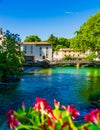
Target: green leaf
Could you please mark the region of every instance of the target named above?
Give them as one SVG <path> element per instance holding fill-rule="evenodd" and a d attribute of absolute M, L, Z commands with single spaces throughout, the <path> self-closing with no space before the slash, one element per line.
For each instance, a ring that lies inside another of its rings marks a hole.
<path fill-rule="evenodd" d="M 89 130 L 100 130 L 100 128 L 97 126 L 93 124 L 89 126 Z"/>

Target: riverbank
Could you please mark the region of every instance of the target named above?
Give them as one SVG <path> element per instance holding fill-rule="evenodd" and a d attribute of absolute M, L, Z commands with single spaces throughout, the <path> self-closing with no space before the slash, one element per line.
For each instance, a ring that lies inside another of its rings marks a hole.
<path fill-rule="evenodd" d="M 99 67 L 100 65 L 100 61 L 94 61 L 80 60 L 68 60 L 64 61 L 56 61 L 50 62 L 50 65 L 53 66 L 70 66 L 81 67 L 85 67 L 89 66 L 90 68 L 90 66 L 94 67 L 92 66 L 96 67 L 95 66 Z"/>
<path fill-rule="evenodd" d="M 31 65 L 29 61 L 29 64 L 28 62 L 22 66 L 24 66 L 24 68 L 31 67 L 43 67 L 47 68 L 48 67 L 63 66 L 68 66 L 83 67 L 100 67 L 100 61 L 95 61 L 81 60 L 67 60 L 53 61 L 46 61 L 48 60 L 43 61 L 31 62 Z"/>

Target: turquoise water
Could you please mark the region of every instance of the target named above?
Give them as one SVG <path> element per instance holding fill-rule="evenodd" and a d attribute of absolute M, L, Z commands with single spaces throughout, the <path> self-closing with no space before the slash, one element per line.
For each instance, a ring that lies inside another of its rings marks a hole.
<path fill-rule="evenodd" d="M 0 95 L 0 117 L 4 116 L 6 112 L 10 109 L 16 109 L 19 107 L 21 107 L 21 103 L 24 101 L 24 102 L 27 107 L 32 105 L 35 101 L 35 98 L 38 97 L 46 98 L 49 103 L 49 104 L 53 106 L 53 100 L 56 99 L 61 102 L 61 106 L 62 105 L 74 104 L 76 108 L 80 111 L 83 108 L 88 106 L 90 102 L 89 100 L 90 96 L 95 94 L 98 92 L 100 92 L 100 68 L 84 68 L 64 67 L 56 67 L 54 68 L 46 69 L 36 68 L 32 68 L 28 71 L 35 74 L 30 75 L 26 75 L 21 77 L 21 79 L 18 83 L 18 84 L 10 86 L 1 86 Z"/>

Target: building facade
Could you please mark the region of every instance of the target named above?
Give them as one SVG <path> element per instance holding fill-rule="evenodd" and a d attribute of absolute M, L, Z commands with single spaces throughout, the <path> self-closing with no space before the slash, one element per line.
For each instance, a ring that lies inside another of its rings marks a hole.
<path fill-rule="evenodd" d="M 22 42 L 21 44 L 20 42 L 21 48 L 21 50 L 25 52 L 25 56 L 26 60 L 41 61 L 46 60 L 44 59 L 51 61 L 52 59 L 52 47 L 51 43 L 45 42 Z"/>
<path fill-rule="evenodd" d="M 88 54 L 86 53 L 82 53 L 81 51 L 77 51 L 77 52 L 70 48 L 61 48 L 59 51 L 55 52 L 54 51 L 53 58 L 55 60 L 60 60 L 67 56 L 69 56 L 73 59 L 82 59 L 86 58 Z"/>
<path fill-rule="evenodd" d="M 2 47 L 2 43 L 4 38 L 2 30 L 2 28 L 0 28 L 0 44 Z"/>

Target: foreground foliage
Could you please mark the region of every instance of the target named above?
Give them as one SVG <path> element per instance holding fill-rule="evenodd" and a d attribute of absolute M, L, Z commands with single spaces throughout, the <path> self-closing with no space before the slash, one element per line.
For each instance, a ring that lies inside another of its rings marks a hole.
<path fill-rule="evenodd" d="M 100 110 L 93 110 L 88 114 L 85 115 L 84 118 L 86 122 L 87 123 L 81 124 L 83 125 L 77 124 L 76 124 L 74 120 L 76 119 L 79 114 L 78 110 L 73 107 L 75 106 L 71 105 L 67 106 L 62 106 L 60 109 L 60 102 L 56 102 L 58 101 L 54 100 L 54 108 L 53 110 L 51 106 L 49 106 L 46 100 L 42 98 L 36 98 L 36 101 L 34 105 L 33 103 L 33 107 L 30 107 L 27 111 L 23 102 L 22 105 L 22 109 L 18 109 L 17 111 L 11 110 L 7 113 L 6 117 L 8 121 L 8 127 L 9 127 L 13 130 L 100 130 Z"/>
<path fill-rule="evenodd" d="M 0 79 L 1 81 L 5 81 L 9 80 L 10 76 L 14 77 L 15 75 L 15 77 L 19 76 L 20 71 L 19 70 L 22 65 L 23 57 L 23 53 L 21 52 L 19 43 L 20 41 L 19 35 L 17 34 L 10 33 L 9 31 L 6 31 L 4 35 L 4 39 L 2 45 L 0 47 Z"/>

